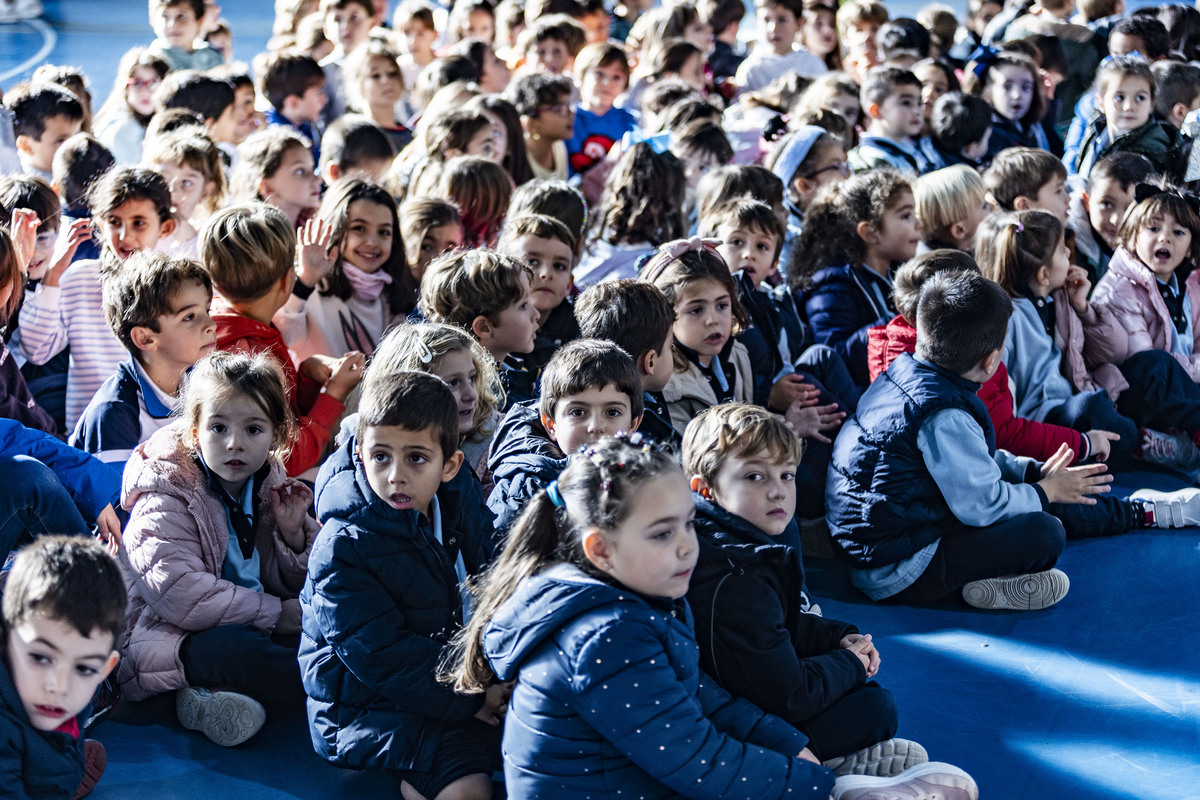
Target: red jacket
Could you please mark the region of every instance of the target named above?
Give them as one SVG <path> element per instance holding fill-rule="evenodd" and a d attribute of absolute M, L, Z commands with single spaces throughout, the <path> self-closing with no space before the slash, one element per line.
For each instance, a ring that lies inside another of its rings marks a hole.
<path fill-rule="evenodd" d="M 1083 452 L 1082 434 L 1070 428 L 1032 421 L 1015 415 L 1015 404 L 1008 385 L 1008 373 L 1002 362 L 995 375 L 981 386 L 978 395 L 987 408 L 994 427 L 997 446 L 1016 455 L 1031 457 L 1042 462 L 1054 454 L 1062 443 L 1066 443 L 1076 453 L 1077 461 Z M 874 327 L 868 331 L 868 368 L 871 381 L 888 368 L 890 363 L 901 354 L 915 352 L 916 330 L 900 316 L 895 316 L 887 325 Z"/>
<path fill-rule="evenodd" d="M 331 431 L 345 409 L 342 403 L 321 390 L 321 386 L 309 378 L 299 375 L 279 332 L 273 325 L 267 325 L 237 313 L 215 298 L 213 319 L 217 326 L 217 349 L 250 353 L 267 353 L 278 361 L 284 372 L 289 402 L 297 417 L 297 434 L 284 465 L 288 476 L 296 477 L 318 464 L 331 435 Z"/>

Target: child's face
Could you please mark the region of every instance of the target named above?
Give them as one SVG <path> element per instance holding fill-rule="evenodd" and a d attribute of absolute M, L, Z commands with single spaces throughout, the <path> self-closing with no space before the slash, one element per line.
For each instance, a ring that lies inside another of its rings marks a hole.
<path fill-rule="evenodd" d="M 328 100 L 323 83 L 311 86 L 297 99 L 293 108 L 295 118 L 301 122 L 317 122 L 321 117 L 321 113 Z"/>
<path fill-rule="evenodd" d="M 233 42 L 231 34 L 224 32 L 214 32 L 208 35 L 207 40 L 208 44 L 220 53 L 224 62 L 229 63 L 233 58 Z"/>
<path fill-rule="evenodd" d="M 194 41 L 198 38 L 200 31 L 200 24 L 191 7 L 185 4 L 160 7 L 152 16 L 152 23 L 157 35 L 173 47 L 181 48 L 187 51 L 192 51 Z"/>
<path fill-rule="evenodd" d="M 239 141 L 240 125 L 238 113 L 236 103 L 228 105 L 215 120 L 208 124 L 208 136 L 216 143 L 225 143 L 234 144 Z"/>
<path fill-rule="evenodd" d="M 731 336 L 733 318 L 731 297 L 728 289 L 724 283 L 714 280 L 703 280 L 684 287 L 679 291 L 675 305 L 676 319 L 673 328 L 676 341 L 697 353 L 705 365 L 710 362 L 712 357 L 720 353 Z"/>
<path fill-rule="evenodd" d="M 349 52 L 365 41 L 374 23 L 374 19 L 370 11 L 358 3 L 350 3 L 345 8 L 329 10 L 324 19 L 324 31 L 326 38 L 341 48 L 343 52 Z"/>
<path fill-rule="evenodd" d="M 582 447 L 619 432 L 631 433 L 636 430 L 641 418 L 631 416 L 631 398 L 611 383 L 601 388 L 591 387 L 577 394 L 561 398 L 555 404 L 552 417 L 543 417 L 543 423 L 552 439 L 557 443 L 564 454 L 575 453 Z"/>
<path fill-rule="evenodd" d="M 565 71 L 570 57 L 565 43 L 557 39 L 548 39 L 544 41 L 535 43 L 527 54 L 527 59 L 531 64 L 534 71 L 555 74 L 560 74 Z"/>
<path fill-rule="evenodd" d="M 915 204 L 912 194 L 905 192 L 885 211 L 879 224 L 875 242 L 869 244 L 879 258 L 893 262 L 906 261 L 913 257 L 921 240 L 922 225 L 915 211 Z"/>
<path fill-rule="evenodd" d="M 704 64 L 701 54 L 695 54 L 683 64 L 676 77 L 701 92 L 705 87 L 705 77 L 703 68 Z"/>
<path fill-rule="evenodd" d="M 792 51 L 799 25 L 795 14 L 783 5 L 760 5 L 757 10 L 757 25 L 763 40 L 771 48 L 772 52 L 778 55 L 788 54 Z"/>
<path fill-rule="evenodd" d="M 151 115 L 155 112 L 154 93 L 161 83 L 161 79 L 158 74 L 153 68 L 145 66 L 134 67 L 133 75 L 128 80 L 126 90 L 126 99 L 129 104 L 137 113 L 147 116 Z"/>
<path fill-rule="evenodd" d="M 463 244 L 463 227 L 459 224 L 447 224 L 429 229 L 419 246 L 415 267 L 413 269 L 414 277 L 419 281 L 423 275 L 429 263 L 439 255 L 461 248 Z"/>
<path fill-rule="evenodd" d="M 127 201 L 97 220 L 101 240 L 110 251 L 123 261 L 135 252 L 144 249 L 153 249 L 161 237 L 169 235 L 174 229 L 174 221 L 161 222 L 156 205 L 150 199 L 136 198 Z"/>
<path fill-rule="evenodd" d="M 403 30 L 403 40 L 406 53 L 429 53 L 438 33 L 419 22 L 410 22 Z"/>
<path fill-rule="evenodd" d="M 117 664 L 118 656 L 111 633 L 95 630 L 85 637 L 69 622 L 35 611 L 29 619 L 13 627 L 9 632 L 6 645 L 14 686 L 33 727 L 40 731 L 53 731 L 85 709 L 100 684 Z"/>
<path fill-rule="evenodd" d="M 840 114 L 852 126 L 857 125 L 861 114 L 861 104 L 858 96 L 846 93 L 837 93 L 826 100 L 823 105 Z"/>
<path fill-rule="evenodd" d="M 1042 186 L 1039 190 L 1038 194 L 1029 208 L 1047 211 L 1062 220 L 1067 219 L 1070 198 L 1066 188 L 1065 178 L 1055 176 L 1052 180 Z"/>
<path fill-rule="evenodd" d="M 1090 192 L 1085 195 L 1085 202 L 1091 226 L 1110 249 L 1115 249 L 1119 242 L 1118 235 L 1121 222 L 1134 197 L 1134 184 L 1124 187 L 1117 181 L 1106 177 L 1095 182 Z"/>
<path fill-rule="evenodd" d="M 1030 109 L 1036 89 L 1035 79 L 1029 70 L 1017 65 L 1000 65 L 989 70 L 988 79 L 983 95 L 984 99 L 988 101 L 999 115 L 1013 122 L 1020 122 Z"/>
<path fill-rule="evenodd" d="M 1135 244 L 1136 255 L 1158 278 L 1165 281 L 1169 280 L 1174 271 L 1190 254 L 1192 239 L 1192 232 L 1179 222 L 1169 213 L 1164 212 L 1144 220 L 1136 235 Z"/>
<path fill-rule="evenodd" d="M 878 107 L 878 117 L 885 137 L 897 140 L 919 136 L 924 123 L 920 88 L 913 86 L 898 86 Z"/>
<path fill-rule="evenodd" d="M 835 15 L 828 10 L 821 9 L 810 12 L 805 12 L 802 21 L 802 31 L 803 43 L 806 49 L 813 54 L 823 59 L 835 50 L 838 46 Z"/>
<path fill-rule="evenodd" d="M 742 269 L 754 286 L 758 286 L 774 272 L 778 242 L 775 236 L 764 232 L 730 224 L 718 226 L 716 237 L 724 242 L 716 248 L 728 265 L 732 274 Z"/>
<path fill-rule="evenodd" d="M 992 20 L 996 16 L 1004 9 L 1001 3 L 985 2 L 979 4 L 978 9 L 975 13 L 968 16 L 965 26 L 978 36 L 982 37 L 987 26 Z"/>
<path fill-rule="evenodd" d="M 578 20 L 584 27 L 586 31 L 586 38 L 588 43 L 604 42 L 608 40 L 611 23 L 611 16 L 604 9 L 598 9 L 585 15 Z"/>
<path fill-rule="evenodd" d="M 162 175 L 170 187 L 172 203 L 175 213 L 183 219 L 191 219 L 197 206 L 211 194 L 213 186 L 200 171 L 186 165 L 169 162 L 155 164 L 155 169 Z"/>
<path fill-rule="evenodd" d="M 1140 127 L 1148 121 L 1153 108 L 1151 88 L 1147 81 L 1138 76 L 1123 76 L 1118 79 L 1110 80 L 1100 98 L 1100 107 L 1106 118 L 1107 124 L 1114 132 L 1128 132 Z"/>
<path fill-rule="evenodd" d="M 171 299 L 171 311 L 157 318 L 158 332 L 142 329 L 148 345 L 142 350 L 153 352 L 155 360 L 161 362 L 165 367 L 177 369 L 179 376 L 211 351 L 216 346 L 216 327 L 210 315 L 211 294 L 205 287 L 197 283 L 186 283 L 179 288 Z"/>
<path fill-rule="evenodd" d="M 314 163 L 310 150 L 302 147 L 292 147 L 283 157 L 279 167 L 274 174 L 262 181 L 259 188 L 260 195 L 269 203 L 283 211 L 292 219 L 296 219 L 303 211 L 317 208 L 320 200 L 320 178 L 314 171 Z"/>
<path fill-rule="evenodd" d="M 686 593 L 699 553 L 694 525 L 695 507 L 682 472 L 673 470 L 655 477 L 638 488 L 629 513 L 615 528 L 607 531 L 595 530 L 588 535 L 602 537 L 603 541 L 589 546 L 585 539 L 585 552 L 598 567 L 629 589 L 649 597 L 682 598 Z"/>
<path fill-rule="evenodd" d="M 581 98 L 584 106 L 592 110 L 606 110 L 612 107 L 618 96 L 626 90 L 628 82 L 627 72 L 617 63 L 594 67 L 584 74 L 581 90 Z"/>
<path fill-rule="evenodd" d="M 824 186 L 842 181 L 851 174 L 851 170 L 844 147 L 840 145 L 829 145 L 824 147 L 814 162 L 811 170 L 806 175 L 798 177 L 792 184 L 805 203 L 819 189 Z"/>
<path fill-rule="evenodd" d="M 683 163 L 686 186 L 685 190 L 687 203 L 691 204 L 694 200 L 699 181 L 709 172 L 721 166 L 720 162 L 714 154 L 707 151 L 696 150 L 687 155 L 681 155 L 680 159 Z"/>
<path fill-rule="evenodd" d="M 366 273 L 376 273 L 389 259 L 395 234 L 392 211 L 383 205 L 365 200 L 357 200 L 350 203 L 347 210 L 346 231 L 342 253 L 342 259 Z"/>
<path fill-rule="evenodd" d="M 743 452 L 723 459 L 710 487 L 713 502 L 744 519 L 770 536 L 777 536 L 783 533 L 794 515 L 796 500 L 796 475 L 797 463 L 789 460 L 781 462 L 775 460 L 767 453 L 748 454 Z"/>
<path fill-rule="evenodd" d="M 533 271 L 531 290 L 533 304 L 543 316 L 556 308 L 563 302 L 571 290 L 574 253 L 568 245 L 556 238 L 545 238 L 527 234 L 510 241 L 505 249 L 506 253 L 523 262 Z"/>
<path fill-rule="evenodd" d="M 465 155 L 481 157 L 498 164 L 502 161 L 504 153 L 498 151 L 495 145 L 495 136 L 493 127 L 489 124 L 480 128 L 468 143 L 465 151 Z"/>
<path fill-rule="evenodd" d="M 949 91 L 949 84 L 944 71 L 939 67 L 932 64 L 927 64 L 916 69 L 915 73 L 922 84 L 921 94 L 924 118 L 928 120 L 932 112 L 933 106 L 940 97 Z"/>
<path fill-rule="evenodd" d="M 1070 254 L 1064 239 L 1060 238 L 1051 261 L 1044 269 L 1045 280 L 1042 284 L 1043 291 L 1037 294 L 1047 294 L 1065 286 L 1070 268 Z"/>
<path fill-rule="evenodd" d="M 413 510 L 425 516 L 429 516 L 431 502 L 442 483 L 451 480 L 457 473 L 462 461 L 461 450 L 446 460 L 432 428 L 415 431 L 397 426 L 367 427 L 358 446 L 358 454 L 363 463 L 369 485 L 375 494 L 388 505 L 399 510 Z"/>
<path fill-rule="evenodd" d="M 472 353 L 469 349 L 457 349 L 446 354 L 436 362 L 431 371 L 447 383 L 456 399 L 458 411 L 458 428 L 460 436 L 469 433 L 473 426 L 476 407 L 479 395 L 476 386 L 478 374 Z"/>
<path fill-rule="evenodd" d="M 236 394 L 221 402 L 215 399 L 208 399 L 202 402 L 199 418 L 199 427 L 194 431 L 198 449 L 205 463 L 216 476 L 220 485 L 234 498 L 239 498 L 247 482 L 266 462 L 272 448 L 274 425 L 261 405 L 250 395 Z"/>
<path fill-rule="evenodd" d="M 233 143 L 237 145 L 256 129 L 255 92 L 253 86 L 240 86 L 235 91 L 235 101 L 234 105 L 237 129 Z"/>
<path fill-rule="evenodd" d="M 47 117 L 42 136 L 36 139 L 28 135 L 17 136 L 18 147 L 28 158 L 31 165 L 40 170 L 48 171 L 52 169 L 54 156 L 65 141 L 72 136 L 80 132 L 83 120 L 73 120 L 63 115 L 56 115 Z"/>
<path fill-rule="evenodd" d="M 963 222 L 963 238 L 957 243 L 960 249 L 969 251 L 973 250 L 977 230 L 979 226 L 993 210 L 985 198 L 974 211 Z"/>
<path fill-rule="evenodd" d="M 1122 56 L 1137 52 L 1146 55 L 1146 49 L 1145 44 L 1141 37 L 1131 35 L 1118 31 L 1114 31 L 1110 36 L 1108 42 L 1109 53 L 1113 56 Z"/>
<path fill-rule="evenodd" d="M 511 77 L 507 64 L 497 56 L 489 46 L 484 52 L 480 78 L 480 88 L 486 94 L 500 94 L 506 89 Z"/>
<path fill-rule="evenodd" d="M 478 39 L 485 42 L 490 43 L 494 40 L 495 32 L 495 24 L 493 16 L 482 10 L 473 10 L 468 16 L 466 24 L 461 31 L 462 39 Z"/>
<path fill-rule="evenodd" d="M 54 223 L 47 222 L 39 225 L 35 243 L 34 254 L 27 266 L 26 272 L 30 280 L 40 279 L 51 264 L 58 237 L 58 226 Z M 5 303 L 0 303 L 1 308 Z"/>
<path fill-rule="evenodd" d="M 513 353 L 528 353 L 532 351 L 540 321 L 540 313 L 534 304 L 531 295 L 529 278 L 523 273 L 520 279 L 522 291 L 519 300 L 500 311 L 495 322 L 490 324 L 486 342 L 481 336 L 481 341 L 498 362 Z"/>
<path fill-rule="evenodd" d="M 571 104 L 569 96 L 562 96 L 554 106 L 541 106 L 536 117 L 529 117 L 530 132 L 553 140 L 567 140 L 572 137 L 574 128 L 574 109 Z"/>
<path fill-rule="evenodd" d="M 867 58 L 866 66 L 877 64 L 877 36 L 881 25 L 873 22 L 861 22 L 849 25 L 845 34 L 848 49 L 853 53 L 857 53 Z"/>
<path fill-rule="evenodd" d="M 985 131 L 983 136 L 977 141 L 963 148 L 962 154 L 965 158 L 977 161 L 982 161 L 988 150 L 993 129 L 990 125 Z"/>
<path fill-rule="evenodd" d="M 398 64 L 391 58 L 380 56 L 371 56 L 368 61 L 368 69 L 363 81 L 362 91 L 366 103 L 373 107 L 393 107 L 404 95 L 404 84 Z"/>
<path fill-rule="evenodd" d="M 699 48 L 703 54 L 707 55 L 713 50 L 715 38 L 711 25 L 697 17 L 685 27 L 682 38 Z"/>

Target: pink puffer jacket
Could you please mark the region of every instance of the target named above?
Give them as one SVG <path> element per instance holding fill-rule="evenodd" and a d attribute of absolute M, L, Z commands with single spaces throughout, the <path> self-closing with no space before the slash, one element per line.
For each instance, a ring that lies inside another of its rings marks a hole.
<path fill-rule="evenodd" d="M 260 490 L 260 508 L 256 526 L 261 581 L 266 591 L 260 593 L 220 578 L 230 538 L 227 515 L 222 502 L 208 491 L 206 479 L 189 451 L 178 442 L 180 421 L 157 432 L 133 452 L 123 474 L 122 505 L 132 513 L 124 533 L 122 555 L 130 601 L 120 647 L 123 655 L 117 677 L 123 695 L 132 701 L 187 686 L 178 651 L 187 633 L 227 625 L 251 624 L 268 632 L 274 628 L 281 611 L 281 598 L 297 598 L 305 578 L 308 554 L 319 527 L 313 518 L 305 517 L 306 550 L 295 554 L 280 538 L 267 492 L 286 478 L 282 465 L 275 462 Z"/>

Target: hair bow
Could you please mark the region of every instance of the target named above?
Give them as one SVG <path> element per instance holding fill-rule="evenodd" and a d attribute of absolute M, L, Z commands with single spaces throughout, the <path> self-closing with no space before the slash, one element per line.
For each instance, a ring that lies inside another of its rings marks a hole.
<path fill-rule="evenodd" d="M 982 44 L 971 53 L 968 59 L 968 63 L 973 63 L 972 71 L 977 79 L 982 80 L 985 78 L 987 69 L 994 64 L 1002 51 L 990 45 Z"/>
<path fill-rule="evenodd" d="M 662 244 L 643 267 L 641 279 L 653 283 L 662 273 L 667 266 L 687 253 L 693 251 L 709 250 L 716 254 L 716 247 L 722 244 L 724 240 L 694 236 L 689 238 L 676 240 Z"/>
<path fill-rule="evenodd" d="M 646 143 L 657 154 L 661 155 L 669 151 L 670 141 L 670 132 L 651 133 L 647 134 L 637 127 L 625 133 L 622 142 L 623 149 L 627 149 L 638 143 Z"/>
<path fill-rule="evenodd" d="M 1185 201 L 1196 214 L 1200 215 L 1200 196 L 1189 190 L 1171 186 L 1162 186 L 1152 183 L 1140 183 L 1135 186 L 1134 195 L 1134 202 L 1139 203 L 1160 195 L 1174 195 Z"/>
<path fill-rule="evenodd" d="M 553 505 L 557 508 L 565 508 L 565 504 L 559 491 L 557 480 L 550 482 L 546 489 L 547 495 Z"/>

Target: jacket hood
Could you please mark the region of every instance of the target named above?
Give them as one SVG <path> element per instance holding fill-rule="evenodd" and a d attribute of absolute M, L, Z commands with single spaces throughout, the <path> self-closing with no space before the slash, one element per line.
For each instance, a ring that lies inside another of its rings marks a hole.
<path fill-rule="evenodd" d="M 533 474 L 545 478 L 546 482 L 554 479 L 565 467 L 567 460 L 541 423 L 537 399 L 513 405 L 505 415 L 496 431 L 488 461 L 488 466 L 497 482 L 521 475 Z"/>
<path fill-rule="evenodd" d="M 757 560 L 784 563 L 798 558 L 795 550 L 761 530 L 745 519 L 711 502 L 697 493 L 693 493 L 696 510 L 695 526 L 702 549 L 715 546 L 730 562 L 736 562 L 745 557 L 753 557 Z M 789 528 L 797 524 L 794 518 L 789 523 Z"/>
<path fill-rule="evenodd" d="M 129 511 L 141 494 L 148 493 L 171 495 L 188 499 L 193 498 L 196 486 L 206 483 L 192 453 L 180 444 L 179 438 L 182 430 L 187 426 L 186 421 L 180 420 L 159 430 L 134 450 L 126 464 L 122 478 L 121 505 Z"/>

